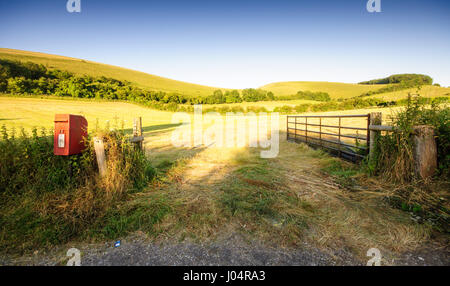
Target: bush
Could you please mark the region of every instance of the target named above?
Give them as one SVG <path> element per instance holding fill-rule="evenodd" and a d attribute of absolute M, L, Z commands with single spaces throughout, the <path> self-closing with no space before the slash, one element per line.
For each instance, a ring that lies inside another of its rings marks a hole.
<path fill-rule="evenodd" d="M 294 109 L 292 106 L 285 105 L 280 107 L 275 107 L 273 111 L 276 112 L 282 113 L 284 114 L 293 113 Z"/>
<path fill-rule="evenodd" d="M 377 146 L 376 157 L 372 167 L 375 171 L 382 174 L 388 179 L 399 182 L 411 182 L 414 178 L 414 162 L 412 148 L 413 148 L 412 137 L 413 127 L 419 125 L 429 125 L 434 127 L 436 134 L 438 153 L 439 175 L 449 178 L 450 158 L 449 152 L 450 148 L 450 107 L 441 107 L 438 101 L 432 102 L 429 108 L 420 97 L 413 99 L 409 96 L 407 104 L 405 108 L 392 117 L 393 126 L 397 129 L 395 132 L 390 132 L 385 135 L 380 137 L 377 141 Z"/>
<path fill-rule="evenodd" d="M 299 91 L 297 94 L 297 98 L 299 99 L 312 100 L 319 101 L 323 101 L 328 102 L 326 101 L 331 101 L 331 98 L 329 94 L 324 92 L 319 92 L 303 91 Z"/>
<path fill-rule="evenodd" d="M 99 131 L 94 135 L 103 137 L 106 148 L 108 174 L 105 178 L 99 178 L 91 136 L 85 139 L 90 143 L 82 154 L 69 156 L 53 156 L 53 134 L 43 129 L 40 133 L 34 128 L 30 136 L 22 130 L 18 136 L 14 130 L 7 131 L 3 125 L 1 132 L 0 149 L 0 225 L 2 232 L 0 238 L 0 246 L 5 251 L 30 249 L 36 247 L 48 246 L 66 242 L 70 239 L 88 234 L 90 226 L 95 225 L 100 227 L 105 220 L 105 216 L 111 208 L 115 208 L 117 202 L 125 199 L 129 193 L 141 190 L 155 175 L 155 171 L 141 151 L 136 150 L 128 140 L 123 131 Z"/>
<path fill-rule="evenodd" d="M 247 114 L 249 112 L 259 113 L 262 112 L 267 113 L 268 111 L 265 107 L 261 106 L 248 106 L 246 109 Z"/>
<path fill-rule="evenodd" d="M 254 89 L 250 88 L 248 89 L 244 89 L 242 92 L 242 99 L 244 102 L 248 102 L 267 101 L 274 100 L 275 98 L 272 92 L 268 92 L 264 90 L 258 89 Z"/>
<path fill-rule="evenodd" d="M 392 183 L 392 189 L 384 199 L 393 206 L 420 216 L 423 221 L 429 222 L 439 231 L 448 232 L 450 214 L 446 200 L 442 200 L 442 194 L 446 192 L 450 174 L 450 158 L 449 154 L 450 144 L 450 108 L 439 105 L 435 102 L 428 106 L 419 98 L 414 99 L 409 98 L 407 106 L 392 118 L 396 131 L 378 137 L 375 142 L 375 153 L 366 165 L 371 173 L 380 175 L 383 181 Z M 412 135 L 413 127 L 419 125 L 432 125 L 436 132 L 436 137 L 439 169 L 434 180 L 419 180 L 414 173 L 414 164 Z"/>
<path fill-rule="evenodd" d="M 297 94 L 293 95 L 278 96 L 276 99 L 281 101 L 282 100 L 294 100 L 303 99 L 307 100 L 324 101 L 331 101 L 331 98 L 329 94 L 325 92 L 320 92 L 302 91 L 298 91 Z"/>
<path fill-rule="evenodd" d="M 233 90 L 231 91 L 226 91 L 225 94 L 225 99 L 226 103 L 238 103 L 242 102 L 242 99 L 238 90 Z"/>

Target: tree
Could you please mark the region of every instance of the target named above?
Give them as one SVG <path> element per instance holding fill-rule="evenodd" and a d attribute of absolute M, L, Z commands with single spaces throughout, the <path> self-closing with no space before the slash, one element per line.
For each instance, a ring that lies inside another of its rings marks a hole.
<path fill-rule="evenodd" d="M 28 86 L 29 88 L 29 83 L 25 77 L 16 77 L 14 78 L 9 78 L 8 81 L 7 87 L 7 91 L 14 94 L 19 94 L 28 93 L 29 91 Z"/>
<path fill-rule="evenodd" d="M 215 90 L 212 96 L 207 97 L 206 102 L 208 104 L 216 104 L 225 103 L 226 101 L 226 100 L 223 94 L 222 90 Z"/>
<path fill-rule="evenodd" d="M 226 91 L 225 94 L 225 102 L 228 103 L 238 103 L 242 102 L 242 99 L 240 95 L 238 90 L 234 90 L 230 91 Z"/>

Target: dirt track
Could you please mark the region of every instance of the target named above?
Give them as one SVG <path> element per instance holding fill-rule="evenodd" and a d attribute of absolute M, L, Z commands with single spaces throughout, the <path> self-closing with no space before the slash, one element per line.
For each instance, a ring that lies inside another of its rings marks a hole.
<path fill-rule="evenodd" d="M 214 243 L 202 244 L 190 242 L 176 243 L 172 242 L 156 243 L 146 241 L 144 237 L 136 235 L 121 241 L 121 247 L 114 247 L 114 242 L 108 242 L 102 245 L 89 245 L 79 246 L 81 253 L 81 266 L 117 266 L 121 265 L 134 266 L 261 266 L 312 266 L 365 265 L 367 261 L 362 261 L 352 256 L 350 252 L 341 249 L 330 253 L 326 253 L 306 244 L 301 248 L 289 249 L 269 247 L 258 242 L 248 242 L 241 235 L 233 234 Z M 415 252 L 406 253 L 395 259 L 382 259 L 382 265 L 413 265 L 424 266 L 429 265 L 450 266 L 449 251 L 436 251 L 424 250 Z M 60 265 L 66 265 L 67 261 L 66 252 L 70 246 L 46 253 L 39 253 L 14 259 L 0 257 L 0 265 L 43 265 L 47 266 Z"/>

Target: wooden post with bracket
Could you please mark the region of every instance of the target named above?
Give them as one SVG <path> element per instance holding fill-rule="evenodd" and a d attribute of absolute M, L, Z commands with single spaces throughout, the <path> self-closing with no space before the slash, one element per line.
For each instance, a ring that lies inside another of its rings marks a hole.
<path fill-rule="evenodd" d="M 135 144 L 136 148 L 143 151 L 143 144 L 144 138 L 143 134 L 142 121 L 142 117 L 137 117 L 139 118 L 134 118 L 133 129 L 133 136 L 130 141 Z"/>

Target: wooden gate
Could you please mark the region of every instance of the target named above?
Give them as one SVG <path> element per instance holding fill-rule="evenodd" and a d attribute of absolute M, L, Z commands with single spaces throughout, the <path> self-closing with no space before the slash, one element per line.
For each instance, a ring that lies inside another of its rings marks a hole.
<path fill-rule="evenodd" d="M 287 140 L 298 142 L 302 142 L 313 146 L 323 148 L 336 155 L 345 159 L 355 162 L 359 161 L 369 154 L 370 138 L 369 126 L 370 122 L 370 114 L 364 115 L 353 115 L 299 116 L 287 116 Z"/>

